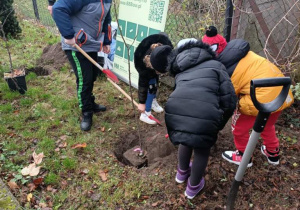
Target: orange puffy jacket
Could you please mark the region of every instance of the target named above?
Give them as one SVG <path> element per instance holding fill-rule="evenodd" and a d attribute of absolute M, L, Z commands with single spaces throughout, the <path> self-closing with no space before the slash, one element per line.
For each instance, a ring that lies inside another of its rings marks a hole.
<path fill-rule="evenodd" d="M 285 77 L 282 73 L 276 66 L 266 59 L 258 55 L 251 51 L 249 51 L 247 55 L 243 58 L 240 61 L 236 67 L 231 77 L 232 82 L 236 93 L 239 98 L 239 102 L 238 107 L 240 112 L 246 115 L 250 115 L 255 116 L 258 114 L 258 110 L 254 106 L 250 96 L 250 81 L 254 79 L 258 79 L 276 77 Z M 262 88 L 257 88 L 256 93 L 257 100 L 262 103 L 270 102 L 278 96 L 281 91 L 282 87 L 264 87 Z M 280 111 L 288 107 L 293 103 L 294 99 L 291 90 L 290 90 L 288 95 L 285 101 L 281 107 L 276 111 Z"/>

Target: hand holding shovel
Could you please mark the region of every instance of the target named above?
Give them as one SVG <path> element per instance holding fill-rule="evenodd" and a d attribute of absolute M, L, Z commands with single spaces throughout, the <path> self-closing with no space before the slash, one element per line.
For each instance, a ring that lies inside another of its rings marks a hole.
<path fill-rule="evenodd" d="M 76 36 L 75 42 L 77 42 L 72 46 L 74 47 L 81 53 L 92 63 L 106 75 L 107 77 L 108 78 L 117 83 L 119 82 L 118 78 L 117 77 L 113 72 L 108 69 L 104 69 L 94 60 L 83 50 L 81 48 L 79 45 L 82 45 L 82 38 L 85 34 L 81 28 L 81 32 Z"/>

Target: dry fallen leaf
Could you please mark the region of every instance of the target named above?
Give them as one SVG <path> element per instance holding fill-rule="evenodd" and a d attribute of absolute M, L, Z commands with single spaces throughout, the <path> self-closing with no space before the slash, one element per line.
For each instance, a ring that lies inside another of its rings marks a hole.
<path fill-rule="evenodd" d="M 39 172 L 41 167 L 36 167 L 36 165 L 37 164 L 33 163 L 31 164 L 27 167 L 26 167 L 21 170 L 21 174 L 24 176 L 28 175 L 33 176 L 39 175 L 38 174 Z"/>
<path fill-rule="evenodd" d="M 101 130 L 103 133 L 105 131 L 105 127 L 102 127 Z"/>
<path fill-rule="evenodd" d="M 27 200 L 29 203 L 32 198 L 33 196 L 30 192 L 27 196 Z"/>
<path fill-rule="evenodd" d="M 39 185 L 43 182 L 43 178 L 36 178 L 38 179 L 34 179 L 33 182 L 34 184 L 38 186 Z"/>
<path fill-rule="evenodd" d="M 64 136 L 60 136 L 59 138 L 64 141 L 67 139 L 67 135 L 62 135 Z"/>
<path fill-rule="evenodd" d="M 19 110 L 15 110 L 14 113 L 15 114 L 19 114 L 20 111 Z"/>
<path fill-rule="evenodd" d="M 67 147 L 67 143 L 65 141 L 64 143 L 60 143 L 58 146 L 59 148 L 63 148 Z"/>
<path fill-rule="evenodd" d="M 48 185 L 46 189 L 48 190 L 46 191 L 52 191 L 53 189 L 51 185 Z"/>
<path fill-rule="evenodd" d="M 11 190 L 15 190 L 16 189 L 20 187 L 15 183 L 17 182 L 10 181 L 7 183 L 9 187 Z"/>
<path fill-rule="evenodd" d="M 99 171 L 99 176 L 100 176 L 102 181 L 107 181 L 107 176 L 105 172 L 106 171 L 100 170 Z"/>
<path fill-rule="evenodd" d="M 47 204 L 45 203 L 41 203 L 43 202 L 39 203 L 39 207 L 44 208 L 48 207 L 47 206 Z"/>
<path fill-rule="evenodd" d="M 154 202 L 156 203 L 152 203 L 152 207 L 156 207 L 157 206 L 159 202 Z"/>
<path fill-rule="evenodd" d="M 72 149 L 79 148 L 84 148 L 88 145 L 85 143 L 81 143 L 83 144 L 76 144 L 71 146 Z"/>
<path fill-rule="evenodd" d="M 67 181 L 66 180 L 62 180 L 61 183 L 60 187 L 61 185 L 61 189 L 65 189 L 68 185 Z"/>
<path fill-rule="evenodd" d="M 30 192 L 34 191 L 36 189 L 36 185 L 34 183 L 30 183 L 26 186 L 28 187 Z"/>
<path fill-rule="evenodd" d="M 34 163 L 36 164 L 40 164 L 41 163 L 44 156 L 43 152 L 37 155 L 35 152 L 35 150 L 32 155 L 33 159 L 34 159 Z"/>

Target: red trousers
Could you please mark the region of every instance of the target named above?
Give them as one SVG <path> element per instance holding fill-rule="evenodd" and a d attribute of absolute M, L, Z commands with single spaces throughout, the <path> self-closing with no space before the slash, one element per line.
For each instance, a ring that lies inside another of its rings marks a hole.
<path fill-rule="evenodd" d="M 236 147 L 240 152 L 244 152 L 248 142 L 250 136 L 249 133 L 250 129 L 253 128 L 255 122 L 256 116 L 251 116 L 242 114 L 238 111 L 236 110 L 232 118 L 232 130 L 234 137 L 234 142 Z M 276 113 L 271 114 L 268 119 L 267 123 L 262 133 L 261 134 L 262 140 L 263 138 L 263 143 L 266 147 L 268 151 L 275 151 L 279 146 L 279 141 L 277 137 L 276 136 L 275 128 L 275 124 L 280 114 L 280 112 L 276 112 Z"/>

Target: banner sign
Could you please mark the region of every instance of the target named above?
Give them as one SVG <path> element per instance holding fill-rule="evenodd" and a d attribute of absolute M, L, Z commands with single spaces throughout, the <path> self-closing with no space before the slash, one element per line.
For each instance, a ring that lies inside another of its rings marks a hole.
<path fill-rule="evenodd" d="M 120 0 L 118 21 L 120 30 L 118 29 L 116 48 L 115 50 L 113 71 L 120 79 L 128 83 L 129 83 L 129 65 L 130 65 L 131 81 L 132 86 L 136 88 L 138 87 L 138 73 L 134 66 L 134 52 L 136 48 L 141 41 L 148 36 L 152 34 L 156 34 L 164 30 L 166 19 L 169 2 L 169 0 Z M 125 43 L 120 35 L 122 33 Z M 129 46 L 127 49 L 125 42 Z M 128 62 L 128 56 L 129 58 L 130 64 Z M 129 48 L 129 55 L 128 52 L 128 48 Z"/>

